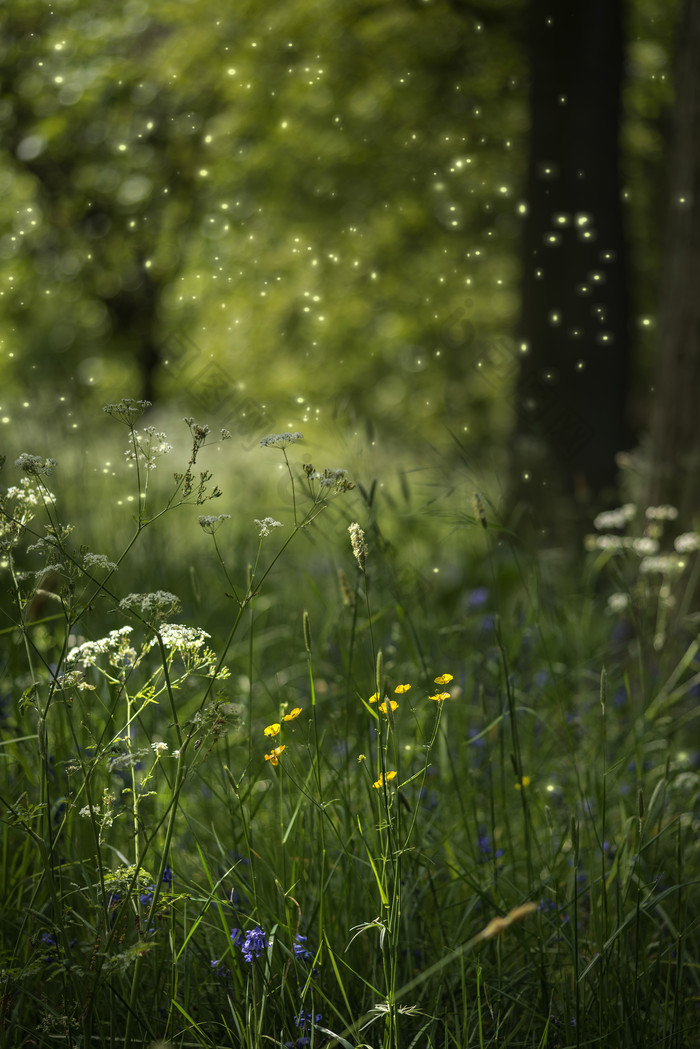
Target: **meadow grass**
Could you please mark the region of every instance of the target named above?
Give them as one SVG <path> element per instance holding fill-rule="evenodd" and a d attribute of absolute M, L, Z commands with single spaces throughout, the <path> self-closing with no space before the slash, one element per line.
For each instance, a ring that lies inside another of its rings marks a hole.
<path fill-rule="evenodd" d="M 480 498 L 465 519 L 477 540 L 473 587 L 450 590 L 411 563 L 381 527 L 395 509 L 367 479 L 304 464 L 299 434 L 273 434 L 256 454 L 282 468 L 289 495 L 281 524 L 265 514 L 253 522 L 239 493 L 220 495 L 203 460 L 213 436 L 190 419 L 188 459 L 170 483 L 157 485 L 169 446 L 164 434 L 140 425 L 138 402 L 123 401 L 108 411 L 122 425 L 134 488 L 122 519 L 104 523 L 99 552 L 82 545 L 52 494 L 52 462 L 35 454 L 7 464 L 0 498 L 3 588 L 0 778 L 2 812 L 0 1034 L 6 1046 L 225 1046 L 460 1047 L 688 1047 L 700 1038 L 698 948 L 698 751 L 697 534 L 689 531 L 673 546 L 673 516 L 660 507 L 634 529 L 631 508 L 598 523 L 586 560 L 550 576 L 496 523 Z M 187 513 L 193 530 L 186 571 L 173 583 L 163 575 L 169 519 Z"/>

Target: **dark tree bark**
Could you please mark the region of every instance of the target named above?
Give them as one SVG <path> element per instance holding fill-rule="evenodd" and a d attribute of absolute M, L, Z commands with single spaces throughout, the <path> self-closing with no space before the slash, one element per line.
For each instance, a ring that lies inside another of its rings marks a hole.
<path fill-rule="evenodd" d="M 547 0 L 531 0 L 531 142 L 527 185 L 519 343 L 520 361 L 513 442 L 513 519 L 517 528 L 529 519 L 539 536 L 559 539 L 576 535 L 592 508 L 614 490 L 616 481 L 615 454 L 627 445 L 626 406 L 629 342 L 629 317 L 619 144 L 623 66 L 622 0 L 575 0 L 559 5 Z"/>
<path fill-rule="evenodd" d="M 695 0 L 685 0 L 676 59 L 675 95 L 669 157 L 668 200 L 658 322 L 658 358 L 651 417 L 651 473 L 648 497 L 650 506 L 669 503 L 678 507 L 681 521 L 689 526 L 693 515 L 700 513 L 700 114 L 700 4 Z"/>

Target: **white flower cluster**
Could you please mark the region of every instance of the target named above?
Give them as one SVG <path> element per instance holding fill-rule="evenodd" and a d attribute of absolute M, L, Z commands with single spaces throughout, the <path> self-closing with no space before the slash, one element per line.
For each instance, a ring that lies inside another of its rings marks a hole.
<path fill-rule="evenodd" d="M 40 456 L 32 455 L 28 453 L 21 453 L 15 462 L 15 466 L 27 473 L 35 476 L 46 475 L 57 465 L 57 460 Z"/>
<path fill-rule="evenodd" d="M 54 495 L 30 477 L 25 477 L 20 480 L 20 485 L 10 487 L 4 493 L 0 493 L 0 542 L 7 548 L 17 544 L 22 536 L 24 527 L 32 521 L 35 515 L 35 508 L 55 501 Z"/>
<path fill-rule="evenodd" d="M 198 627 L 190 627 L 180 624 L 164 623 L 158 628 L 165 647 L 172 652 L 178 652 L 191 655 L 196 654 L 210 637 L 208 633 Z M 158 644 L 155 637 L 149 643 L 150 649 Z"/>
<path fill-rule="evenodd" d="M 681 534 L 674 539 L 674 549 L 679 553 L 688 553 L 700 549 L 700 535 L 694 531 Z"/>
<path fill-rule="evenodd" d="M 129 594 L 121 600 L 119 606 L 122 611 L 137 610 L 146 620 L 154 622 L 162 622 L 171 615 L 179 612 L 181 607 L 178 597 L 169 592 L 160 590 L 144 594 L 136 593 Z"/>
<path fill-rule="evenodd" d="M 618 550 L 629 549 L 641 556 L 648 556 L 657 553 L 659 549 L 658 540 L 646 536 L 634 538 L 633 537 L 606 534 L 598 536 L 592 535 L 586 538 L 586 550 Z"/>
<path fill-rule="evenodd" d="M 153 426 L 149 426 L 141 433 L 134 430 L 130 438 L 130 446 L 124 454 L 127 461 L 141 460 L 148 471 L 156 468 L 156 459 L 172 450 L 172 445 L 168 442 L 166 434 L 158 431 Z"/>
<path fill-rule="evenodd" d="M 676 520 L 678 516 L 678 509 L 670 505 L 659 505 L 661 506 L 648 507 L 645 512 L 647 520 L 666 521 Z"/>
<path fill-rule="evenodd" d="M 271 517 L 267 517 L 261 520 L 254 518 L 254 522 L 258 527 L 258 534 L 260 538 L 265 537 L 271 534 L 272 529 L 280 527 L 283 527 L 282 523 Z"/>
<path fill-rule="evenodd" d="M 115 657 L 121 658 L 127 650 L 135 655 L 134 649 L 125 649 L 125 643 L 133 628 L 129 626 L 125 626 L 111 632 L 105 637 L 96 641 L 87 641 L 78 646 L 73 648 L 67 653 L 66 662 L 73 663 L 78 661 L 87 666 L 95 665 L 98 655 L 109 654 L 111 663 Z"/>
<path fill-rule="evenodd" d="M 593 524 L 596 530 L 600 531 L 608 529 L 622 529 L 635 517 L 637 508 L 634 504 L 628 503 L 616 509 L 599 513 L 594 520 Z"/>
<path fill-rule="evenodd" d="M 222 514 L 218 515 L 201 515 L 198 520 L 200 525 L 204 531 L 213 534 L 221 524 L 224 521 L 230 519 L 231 515 L 227 514 Z"/>
<path fill-rule="evenodd" d="M 123 398 L 120 402 L 105 405 L 102 410 L 106 413 L 130 426 L 141 416 L 146 409 L 152 406 L 151 402 L 147 400 L 136 400 L 132 398 Z"/>
<path fill-rule="evenodd" d="M 109 560 L 105 555 L 86 552 L 83 556 L 83 566 L 88 569 L 101 568 L 112 572 L 117 570 L 117 564 Z"/>
<path fill-rule="evenodd" d="M 630 598 L 628 594 L 621 592 L 617 592 L 609 595 L 607 602 L 608 611 L 615 613 L 620 613 L 630 606 Z"/>
<path fill-rule="evenodd" d="M 644 558 L 640 563 L 639 569 L 641 574 L 659 573 L 665 576 L 681 573 L 685 568 L 687 563 L 684 558 L 675 556 L 671 554 L 665 554 L 657 556 Z"/>
<path fill-rule="evenodd" d="M 274 434 L 264 437 L 260 442 L 260 447 L 277 447 L 284 448 L 303 439 L 303 434 L 299 432 L 283 432 L 285 433 Z"/>

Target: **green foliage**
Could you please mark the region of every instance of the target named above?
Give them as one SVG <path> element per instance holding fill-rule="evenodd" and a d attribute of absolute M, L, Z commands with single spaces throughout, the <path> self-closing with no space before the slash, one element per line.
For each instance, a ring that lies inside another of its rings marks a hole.
<path fill-rule="evenodd" d="M 168 489 L 156 486 L 169 441 L 142 425 L 135 401 L 108 407 L 125 428 L 135 495 L 132 535 L 115 554 L 113 529 L 101 534 L 102 555 L 78 545 L 52 492 L 53 461 L 24 454 L 0 499 L 3 574 L 7 582 L 2 640 L 0 941 L 3 1035 L 8 1044 L 51 1044 L 250 1046 L 276 1045 L 426 1046 L 693 1046 L 697 1038 L 698 756 L 693 744 L 698 676 L 691 596 L 697 588 L 697 532 L 676 540 L 684 570 L 651 549 L 673 514 L 659 507 L 637 538 L 599 534 L 584 578 L 557 571 L 550 582 L 520 551 L 479 497 L 471 525 L 485 584 L 453 596 L 428 584 L 382 536 L 377 492 L 355 489 L 345 473 L 301 464 L 298 433 L 275 434 L 257 454 L 280 464 L 292 494 L 282 523 L 261 516 L 249 564 L 226 532 L 246 512 L 238 492 L 216 494 L 216 513 L 200 514 L 198 532 L 212 545 L 226 608 L 180 602 L 156 558 L 146 563 L 137 592 L 127 568 L 142 541 L 204 498 L 194 479 L 210 449 L 207 428 L 189 421 L 190 457 Z M 280 565 L 296 545 L 329 523 L 342 506 L 344 544 L 333 566 L 342 573 L 332 589 Z M 599 532 L 621 529 L 632 517 L 630 508 L 596 522 Z M 611 572 L 616 599 L 604 606 Z"/>
<path fill-rule="evenodd" d="M 270 418 L 308 425 L 372 418 L 386 436 L 417 422 L 429 437 L 448 424 L 476 445 L 486 431 L 497 441 L 509 426 L 510 408 L 501 397 L 512 368 L 494 384 L 479 378 L 478 361 L 511 359 L 518 275 L 519 211 L 528 132 L 528 72 L 525 51 L 526 6 L 521 0 L 477 5 L 354 1 L 329 14 L 325 4 L 309 0 L 274 5 L 152 2 L 96 11 L 93 3 L 71 0 L 50 16 L 38 0 L 3 7 L 0 177 L 4 234 L 0 246 L 3 304 L 1 375 L 21 397 L 35 398 L 41 381 L 84 396 L 94 386 L 104 399 L 154 372 L 162 394 L 219 411 L 223 425 L 231 400 L 249 399 Z M 644 275 L 653 274 L 647 187 L 659 183 L 659 115 L 669 90 L 670 6 L 639 1 L 630 13 L 631 73 L 628 93 L 631 218 L 639 235 Z"/>

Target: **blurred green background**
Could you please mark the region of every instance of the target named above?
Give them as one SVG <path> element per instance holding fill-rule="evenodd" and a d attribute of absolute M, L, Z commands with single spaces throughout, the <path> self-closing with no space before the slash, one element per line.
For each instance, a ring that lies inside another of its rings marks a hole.
<path fill-rule="evenodd" d="M 524 190 L 530 130 L 528 20 L 531 6 L 522 0 L 412 3 L 407 0 L 285 0 L 281 3 L 137 0 L 118 6 L 81 0 L 14 0 L 0 12 L 2 67 L 0 178 L 0 409 L 4 451 L 54 454 L 64 464 L 59 484 L 115 472 L 113 434 L 101 452 L 101 405 L 124 396 L 145 396 L 157 405 L 150 419 L 175 436 L 171 419 L 187 415 L 234 433 L 221 462 L 235 486 L 253 484 L 259 438 L 276 430 L 302 430 L 316 466 L 346 466 L 368 486 L 376 476 L 409 509 L 462 516 L 476 487 L 497 503 L 506 484 L 515 369 L 501 367 L 487 382 L 480 370 L 484 359 L 513 362 L 520 297 Z M 653 0 L 632 0 L 625 11 L 624 206 L 633 259 L 634 389 L 638 391 L 637 419 L 645 419 L 644 392 L 652 364 L 665 126 L 671 91 L 672 42 L 679 4 Z"/>

